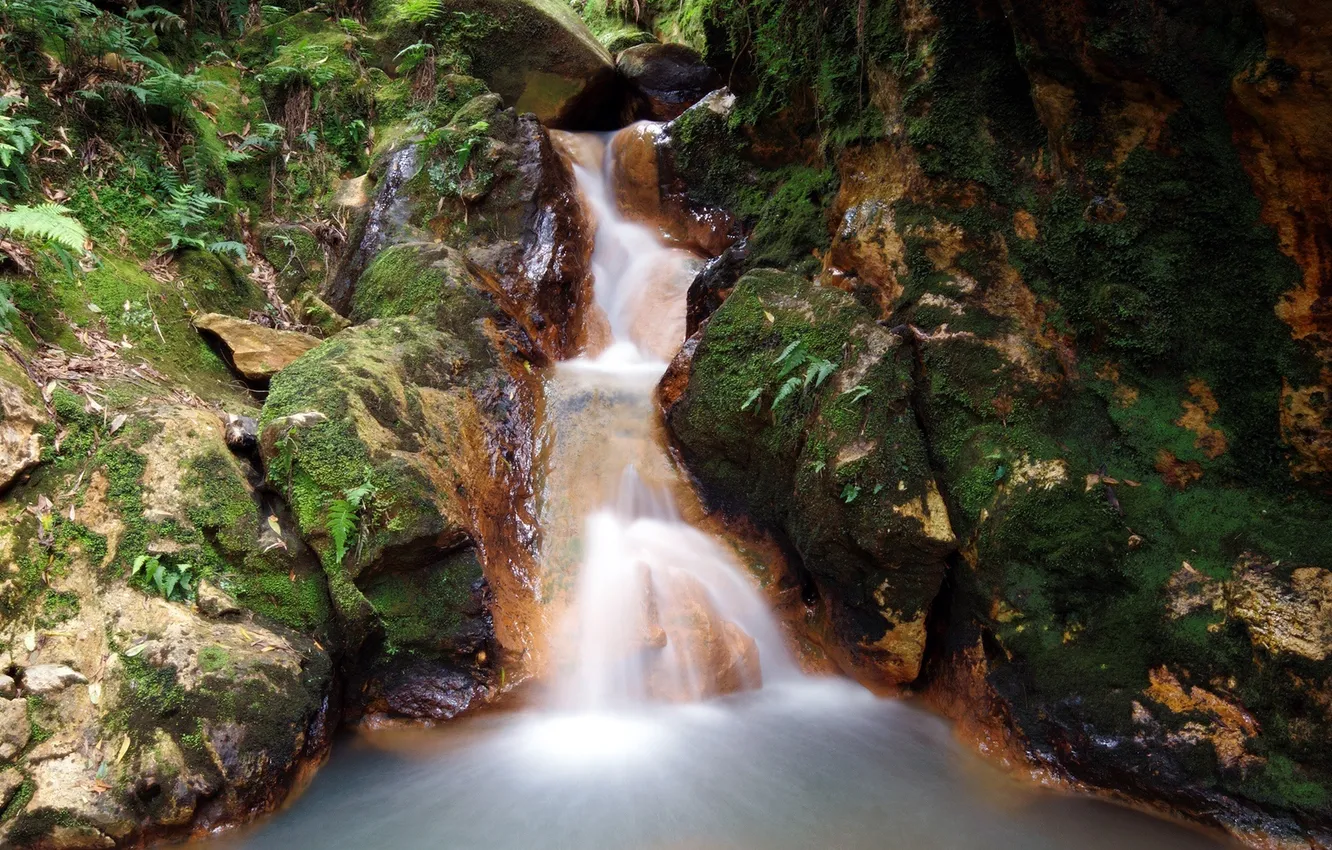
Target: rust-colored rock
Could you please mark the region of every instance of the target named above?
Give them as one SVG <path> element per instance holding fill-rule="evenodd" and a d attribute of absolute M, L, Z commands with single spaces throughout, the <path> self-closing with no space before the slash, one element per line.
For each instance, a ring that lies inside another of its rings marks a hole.
<path fill-rule="evenodd" d="M 709 599 L 707 591 L 696 579 L 685 573 L 664 571 L 652 573 L 647 610 L 648 691 L 653 698 L 668 701 L 691 701 L 761 687 L 762 681 L 758 650 L 753 638 L 733 623 L 722 618 Z M 667 673 L 681 665 L 697 675 L 692 681 L 680 681 Z"/>
<path fill-rule="evenodd" d="M 670 186 L 670 167 L 666 129 L 662 124 L 643 121 L 616 135 L 606 154 L 610 159 L 611 181 L 616 193 L 616 201 L 622 215 L 655 229 L 666 242 L 706 257 L 718 256 L 733 240 L 733 223 L 729 215 L 722 210 L 697 207 L 689 203 L 683 193 L 672 190 Z"/>
<path fill-rule="evenodd" d="M 195 317 L 194 326 L 218 339 L 224 348 L 233 367 L 248 381 L 265 382 L 302 355 L 319 344 L 320 340 L 310 335 L 294 331 L 277 330 L 226 315 L 211 313 Z"/>
<path fill-rule="evenodd" d="M 1231 115 L 1237 145 L 1262 207 L 1262 219 L 1276 230 L 1282 251 L 1299 264 L 1301 283 L 1278 302 L 1277 313 L 1291 328 L 1293 337 L 1306 343 L 1324 365 L 1318 380 L 1309 386 L 1285 386 L 1281 401 L 1282 435 L 1293 451 L 1292 472 L 1303 478 L 1324 478 L 1332 473 L 1332 418 L 1327 399 L 1332 398 L 1332 133 L 1332 92 L 1326 81 L 1332 73 L 1332 54 L 1326 48 L 1332 38 L 1332 7 L 1317 0 L 1258 0 L 1255 4 L 1266 25 L 1268 59 L 1234 79 Z"/>

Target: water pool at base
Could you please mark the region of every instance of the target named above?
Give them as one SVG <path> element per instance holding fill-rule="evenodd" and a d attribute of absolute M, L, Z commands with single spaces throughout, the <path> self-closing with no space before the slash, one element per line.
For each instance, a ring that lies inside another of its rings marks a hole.
<path fill-rule="evenodd" d="M 712 702 L 600 714 L 537 712 L 485 716 L 435 730 L 377 734 L 346 742 L 293 805 L 247 833 L 222 843 L 229 850 L 325 850 L 381 848 L 400 850 L 804 850 L 1040 850 L 1044 848 L 1166 850 L 1198 850 L 1231 846 L 1175 823 L 1098 800 L 1041 792 L 999 775 L 955 742 L 945 721 L 901 701 L 878 699 L 848 682 L 814 678 Z"/>

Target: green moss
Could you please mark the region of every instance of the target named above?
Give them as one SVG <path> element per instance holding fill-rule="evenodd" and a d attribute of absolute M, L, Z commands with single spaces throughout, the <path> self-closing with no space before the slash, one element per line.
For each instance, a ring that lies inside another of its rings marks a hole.
<path fill-rule="evenodd" d="M 42 611 L 37 620 L 38 625 L 45 628 L 51 628 L 77 615 L 80 609 L 80 603 L 77 595 L 73 593 L 48 590 L 43 600 Z"/>
<path fill-rule="evenodd" d="M 209 646 L 198 650 L 197 657 L 200 670 L 206 673 L 216 673 L 226 671 L 230 664 L 230 655 L 222 646 Z"/>
<path fill-rule="evenodd" d="M 438 652 L 451 649 L 460 639 L 459 631 L 464 626 L 466 613 L 470 606 L 473 588 L 483 575 L 475 552 L 468 550 L 450 556 L 437 564 L 408 573 L 391 573 L 377 577 L 367 585 L 364 593 L 383 625 L 386 639 L 392 647 L 422 652 Z"/>
<path fill-rule="evenodd" d="M 0 810 L 0 823 L 3 823 L 19 815 L 27 806 L 35 794 L 36 785 L 33 780 L 25 778 L 3 810 Z"/>

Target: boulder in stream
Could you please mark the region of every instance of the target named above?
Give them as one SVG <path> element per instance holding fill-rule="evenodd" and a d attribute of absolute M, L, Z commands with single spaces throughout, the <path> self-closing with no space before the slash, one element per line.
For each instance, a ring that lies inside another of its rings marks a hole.
<path fill-rule="evenodd" d="M 903 684 L 916 679 L 924 654 L 926 617 L 957 544 L 916 419 L 911 376 L 913 354 L 898 336 L 878 327 L 852 297 L 782 272 L 754 271 L 743 277 L 703 330 L 696 345 L 686 349 L 664 381 L 667 424 L 709 502 L 721 509 L 746 514 L 789 540 L 830 605 L 835 631 L 850 649 L 851 660 L 885 682 Z"/>
<path fill-rule="evenodd" d="M 634 46 L 624 50 L 616 57 L 616 71 L 626 79 L 641 98 L 638 117 L 658 121 L 669 121 L 700 100 L 710 92 L 721 87 L 722 81 L 717 71 L 706 64 L 695 50 L 684 45 L 647 43 Z"/>

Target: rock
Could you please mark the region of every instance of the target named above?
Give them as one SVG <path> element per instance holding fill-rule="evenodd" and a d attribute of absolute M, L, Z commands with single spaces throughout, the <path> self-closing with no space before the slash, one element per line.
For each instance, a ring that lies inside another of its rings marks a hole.
<path fill-rule="evenodd" d="M 25 694 L 46 695 L 55 693 L 76 684 L 87 684 L 88 680 L 85 676 L 66 665 L 41 664 L 28 667 L 23 671 L 22 683 Z"/>
<path fill-rule="evenodd" d="M 349 236 L 348 251 L 323 290 L 324 301 L 337 313 L 344 315 L 349 312 L 360 277 L 382 249 L 397 239 L 416 234 L 408 219 L 409 198 L 403 188 L 421 172 L 420 153 L 415 143 L 408 143 L 386 155 L 373 171 L 378 179 L 373 202 L 364 208 Z M 337 320 L 327 319 L 326 323 L 334 324 Z"/>
<path fill-rule="evenodd" d="M 0 761 L 11 761 L 26 747 L 30 739 L 30 726 L 26 699 L 0 699 Z"/>
<path fill-rule="evenodd" d="M 225 440 L 228 447 L 234 452 L 243 454 L 251 451 L 257 446 L 258 428 L 257 420 L 249 416 L 238 416 L 231 414 L 225 414 Z"/>
<path fill-rule="evenodd" d="M 6 674 L 0 673 L 0 698 L 7 699 L 11 699 L 17 695 L 17 686 L 14 679 L 10 676 Z"/>
<path fill-rule="evenodd" d="M 420 318 L 408 317 L 374 321 L 352 328 L 275 377 L 260 419 L 260 444 L 271 484 L 285 489 L 290 478 L 290 504 L 301 536 L 322 554 L 340 616 L 353 646 L 378 627 L 374 607 L 353 584 L 363 573 L 367 580 L 389 563 L 397 573 L 426 568 L 468 539 L 473 525 L 470 504 L 503 480 L 492 475 L 492 449 L 486 443 L 498 411 L 480 400 L 501 398 L 506 381 L 479 324 L 466 325 L 455 334 L 433 328 Z M 392 522 L 370 522 L 350 550 L 339 551 L 327 530 L 327 505 L 348 490 L 365 485 L 370 489 L 365 497 L 375 516 L 392 517 Z"/>
<path fill-rule="evenodd" d="M 197 590 L 195 604 L 199 612 L 210 619 L 225 619 L 238 616 L 242 613 L 242 609 L 231 596 L 208 580 L 201 580 Z"/>
<path fill-rule="evenodd" d="M 647 621 L 647 687 L 649 696 L 657 700 L 688 702 L 761 687 L 762 675 L 757 645 L 753 639 L 735 624 L 722 618 L 710 600 L 706 588 L 687 573 L 664 570 L 653 572 L 647 587 L 651 587 Z"/>
<path fill-rule="evenodd" d="M 1238 565 L 1236 578 L 1230 582 L 1225 594 L 1228 612 L 1247 625 L 1253 643 L 1275 657 L 1296 656 L 1321 663 L 1332 656 L 1332 571 L 1305 566 L 1292 571 L 1288 584 L 1272 577 L 1271 565 L 1247 559 Z"/>
<path fill-rule="evenodd" d="M 547 127 L 616 127 L 618 116 L 615 69 L 610 55 L 568 4 L 555 0 L 445 0 L 444 9 L 502 22 L 482 38 L 469 43 L 473 73 L 520 113 L 533 113 Z"/>
<path fill-rule="evenodd" d="M 258 227 L 259 246 L 265 258 L 276 269 L 278 280 L 278 292 L 281 298 L 288 301 L 318 288 L 324 282 L 328 264 L 323 246 L 309 229 L 301 225 L 260 223 Z"/>
<path fill-rule="evenodd" d="M 656 36 L 652 33 L 644 30 L 626 29 L 621 29 L 608 34 L 601 35 L 602 42 L 612 56 L 632 47 L 642 44 L 652 44 L 657 42 Z"/>
<path fill-rule="evenodd" d="M 297 319 L 301 323 L 317 330 L 325 338 L 333 336 L 351 325 L 351 321 L 337 313 L 313 291 L 306 291 L 296 298 L 291 305 Z"/>
<path fill-rule="evenodd" d="M 396 681 L 386 690 L 384 701 L 389 711 L 397 716 L 439 721 L 451 719 L 463 713 L 486 696 L 487 690 L 473 675 L 467 673 L 417 666 L 399 675 Z"/>
<path fill-rule="evenodd" d="M 735 239 L 734 222 L 725 211 L 692 204 L 684 193 L 672 187 L 667 130 L 662 125 L 649 122 L 640 122 L 615 136 L 606 154 L 610 161 L 611 182 L 615 187 L 616 203 L 621 213 L 628 219 L 640 222 L 656 230 L 666 242 L 706 257 L 717 256 Z"/>
<path fill-rule="evenodd" d="M 704 63 L 696 51 L 681 44 L 644 44 L 623 50 L 616 59 L 616 70 L 644 98 L 638 117 L 659 121 L 669 121 L 722 85 L 720 74 Z"/>
<path fill-rule="evenodd" d="M 265 382 L 305 353 L 319 344 L 319 340 L 307 334 L 266 328 L 251 322 L 211 312 L 194 318 L 195 327 L 217 338 L 224 348 L 234 368 L 248 381 Z"/>
<path fill-rule="evenodd" d="M 0 769 L 0 812 L 4 811 L 6 807 L 13 798 L 24 781 L 23 775 L 17 770 L 13 768 Z"/>
<path fill-rule="evenodd" d="M 40 431 L 47 421 L 47 415 L 38 389 L 23 369 L 7 350 L 0 348 L 0 493 L 40 460 L 42 439 Z"/>
<path fill-rule="evenodd" d="M 926 613 L 942 583 L 946 559 L 957 545 L 913 412 L 910 350 L 893 334 L 877 326 L 850 296 L 780 272 L 747 273 L 705 326 L 688 364 L 674 363 L 671 370 L 688 373 L 676 398 L 663 398 L 668 426 L 709 502 L 725 510 L 740 510 L 789 539 L 827 599 L 838 636 L 851 647 L 852 660 L 878 679 L 899 685 L 915 679 L 924 651 Z"/>
<path fill-rule="evenodd" d="M 687 294 L 687 312 L 686 337 L 692 337 L 706 320 L 727 298 L 743 272 L 748 253 L 748 243 L 743 239 L 728 247 L 721 254 L 707 262 L 692 281 Z"/>

